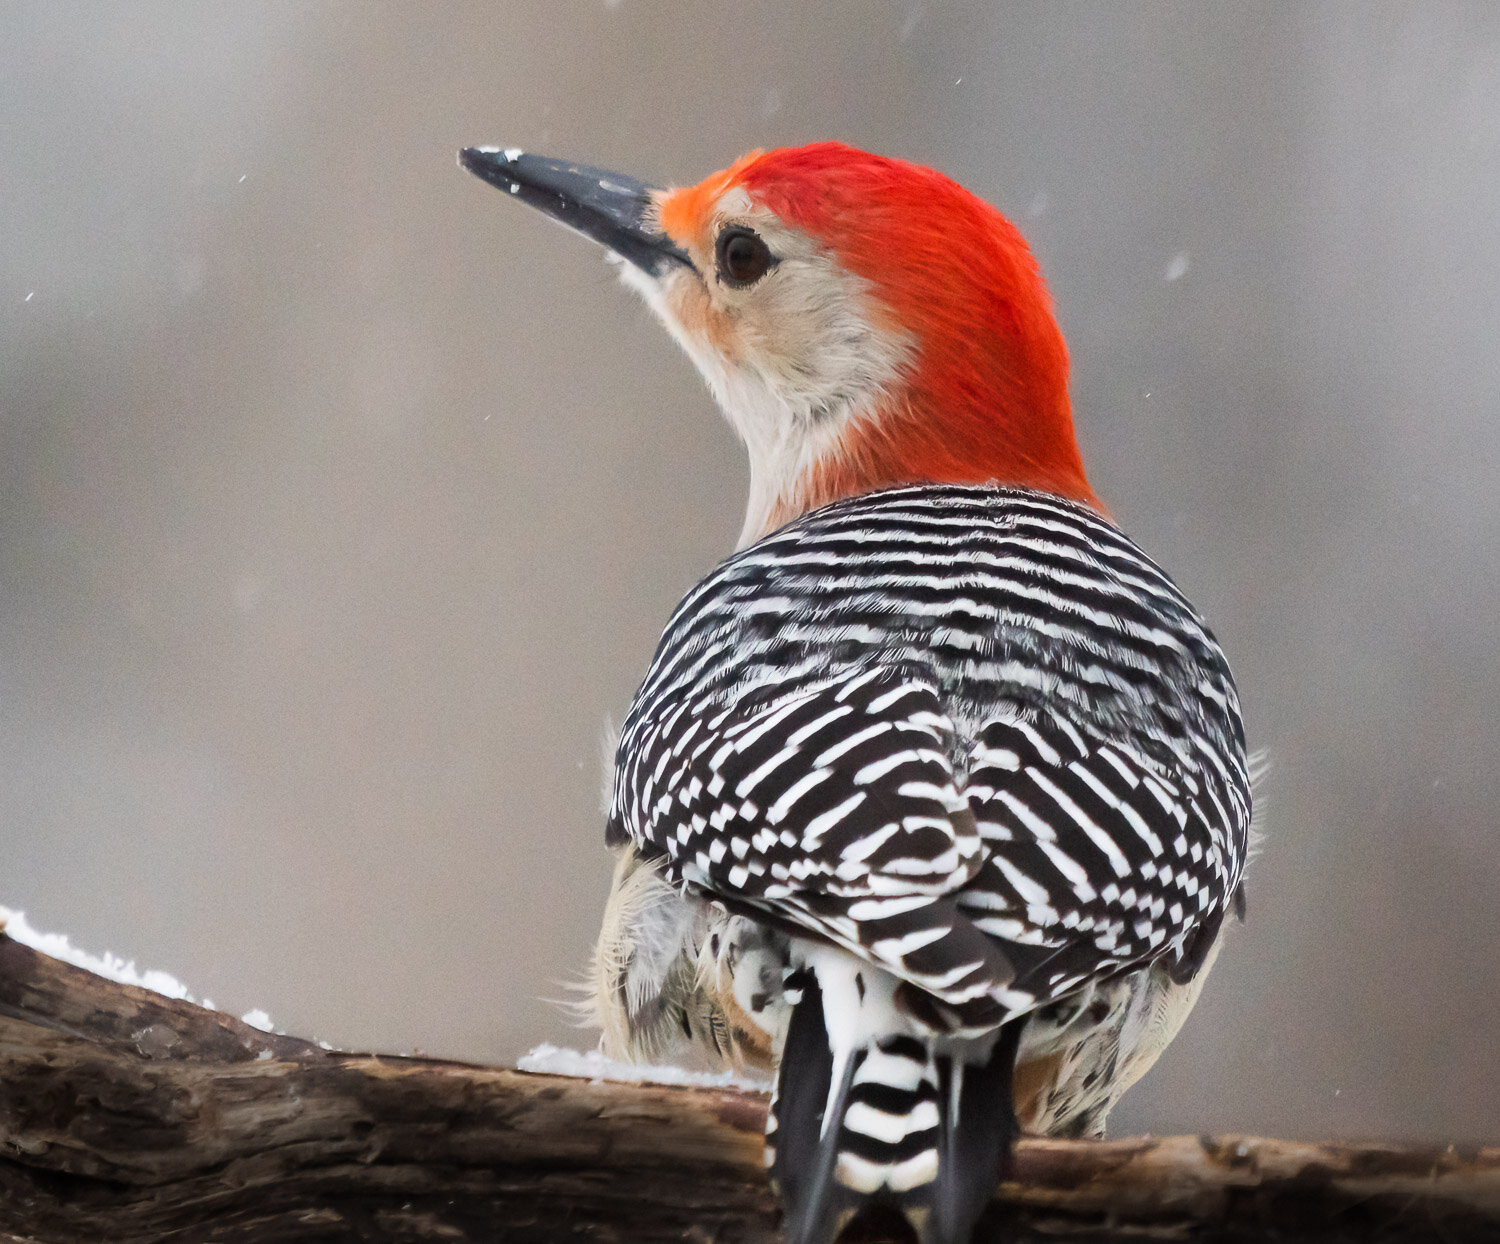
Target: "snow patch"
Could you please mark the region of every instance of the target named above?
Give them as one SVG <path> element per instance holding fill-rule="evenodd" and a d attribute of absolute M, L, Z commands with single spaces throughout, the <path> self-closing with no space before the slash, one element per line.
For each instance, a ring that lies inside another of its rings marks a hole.
<path fill-rule="evenodd" d="M 265 1032 L 272 1033 L 276 1031 L 273 1027 L 270 1016 L 263 1009 L 255 1008 L 240 1017 L 242 1022 L 250 1026 Z"/>
<path fill-rule="evenodd" d="M 66 934 L 40 932 L 32 927 L 23 912 L 0 906 L 0 930 L 14 940 L 39 952 L 118 983 L 145 988 L 169 998 L 182 1000 L 209 1010 L 218 1010 L 211 1000 L 196 998 L 179 979 L 164 971 L 137 968 L 134 960 L 125 960 L 107 951 L 99 956 L 72 946 Z M 266 1032 L 274 1032 L 269 1014 L 257 1007 L 241 1017 L 242 1022 Z"/>
<path fill-rule="evenodd" d="M 95 955 L 72 946 L 66 934 L 37 932 L 28 922 L 24 913 L 0 906 L 0 929 L 14 940 L 40 952 L 119 983 L 147 988 L 167 997 L 201 1005 L 181 981 L 165 971 L 137 969 L 134 959 L 127 961 L 107 951 L 102 955 Z"/>
<path fill-rule="evenodd" d="M 610 1060 L 597 1050 L 579 1051 L 545 1043 L 537 1046 L 517 1061 L 517 1069 L 525 1072 L 587 1078 L 595 1082 L 606 1081 L 743 1089 L 755 1091 L 767 1091 L 772 1087 L 769 1079 L 752 1073 L 720 1072 L 697 1072 L 670 1066 L 626 1063 Z"/>

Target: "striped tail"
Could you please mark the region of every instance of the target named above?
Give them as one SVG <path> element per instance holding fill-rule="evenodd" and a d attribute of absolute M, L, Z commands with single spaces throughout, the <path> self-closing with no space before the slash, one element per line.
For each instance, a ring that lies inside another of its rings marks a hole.
<path fill-rule="evenodd" d="M 1000 1181 L 1018 1130 L 1010 1095 L 1021 1019 L 981 1038 L 952 1038 L 923 1033 L 893 1005 L 894 979 L 840 951 L 823 954 L 788 981 L 788 1000 L 794 1000 L 767 1128 L 767 1159 L 785 1205 L 788 1244 L 831 1244 L 851 1221 L 867 1212 L 904 1215 L 924 1244 L 968 1244 L 974 1225 Z"/>

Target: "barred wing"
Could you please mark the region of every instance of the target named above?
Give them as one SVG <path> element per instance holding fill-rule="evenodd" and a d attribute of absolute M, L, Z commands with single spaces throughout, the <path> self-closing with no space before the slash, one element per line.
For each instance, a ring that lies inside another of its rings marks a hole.
<path fill-rule="evenodd" d="M 782 689 L 774 695 L 724 708 L 712 699 L 688 702 L 640 735 L 624 769 L 639 815 L 627 831 L 642 849 L 665 855 L 671 874 L 735 904 L 747 906 L 798 931 L 830 939 L 962 1011 L 965 1022 L 991 1022 L 1001 1014 L 994 1001 L 1015 973 L 1000 944 L 984 934 L 958 906 L 958 894 L 986 863 L 980 836 L 967 800 L 956 788 L 950 757 L 956 735 L 932 685 L 878 666 L 839 681 Z"/>

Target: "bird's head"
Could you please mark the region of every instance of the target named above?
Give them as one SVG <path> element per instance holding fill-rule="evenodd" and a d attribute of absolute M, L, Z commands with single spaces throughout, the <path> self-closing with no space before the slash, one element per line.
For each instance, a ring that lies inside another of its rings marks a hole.
<path fill-rule="evenodd" d="M 693 187 L 659 190 L 617 174 L 510 151 L 468 148 L 460 157 L 465 167 L 609 247 L 624 260 L 623 279 L 644 296 L 699 368 L 750 452 L 751 494 L 742 542 L 750 541 L 817 505 L 887 486 L 917 483 L 1014 483 L 1098 505 L 1083 472 L 1069 411 L 1067 351 L 1035 260 L 1018 230 L 997 210 L 934 170 L 831 143 L 749 154 Z"/>

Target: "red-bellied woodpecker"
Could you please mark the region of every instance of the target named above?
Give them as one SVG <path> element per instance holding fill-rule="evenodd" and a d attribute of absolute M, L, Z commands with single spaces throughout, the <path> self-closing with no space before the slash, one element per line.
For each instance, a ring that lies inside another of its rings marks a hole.
<path fill-rule="evenodd" d="M 690 592 L 674 613 L 621 729 L 606 834 L 622 852 L 597 961 L 606 1050 L 639 1058 L 664 1055 L 686 1040 L 777 1071 L 766 1152 L 797 1244 L 829 1241 L 869 1203 L 894 1206 L 929 1244 L 964 1242 L 1002 1173 L 1019 1126 L 1054 1134 L 1098 1134 L 1109 1109 L 1177 1031 L 1215 954 L 1224 915 L 1239 902 L 1252 803 L 1236 689 L 1218 644 L 1171 580 L 1110 522 L 1086 479 L 1072 429 L 1065 344 L 1026 242 L 1000 213 L 937 172 L 830 143 L 750 155 L 692 188 L 660 191 L 619 175 L 511 151 L 466 149 L 464 167 L 603 244 L 697 365 L 748 448 L 752 482 L 740 549 Z"/>

